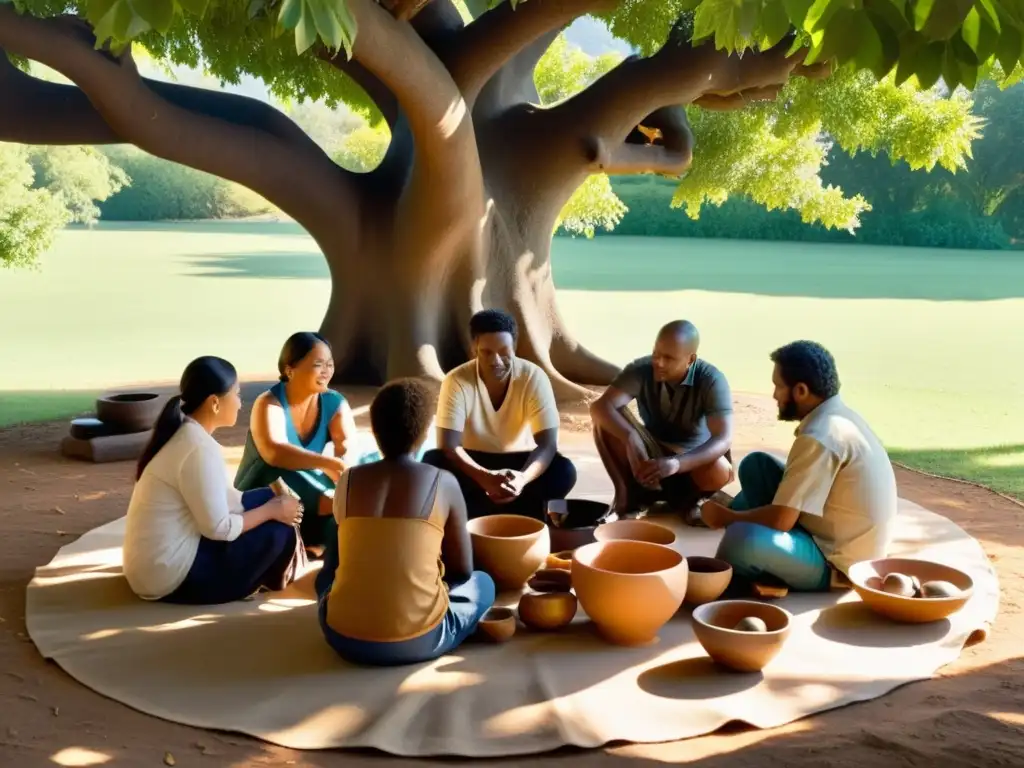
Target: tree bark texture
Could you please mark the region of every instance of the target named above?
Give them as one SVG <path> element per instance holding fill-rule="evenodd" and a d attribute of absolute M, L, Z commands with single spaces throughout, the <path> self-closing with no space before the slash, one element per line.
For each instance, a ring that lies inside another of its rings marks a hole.
<path fill-rule="evenodd" d="M 486 307 L 508 310 L 520 325 L 519 354 L 543 366 L 561 400 L 581 399 L 584 385 L 607 385 L 618 369 L 587 351 L 575 339 L 558 311 L 550 254 L 554 221 L 576 188 L 593 172 L 684 174 L 692 158 L 692 140 L 681 104 L 726 104 L 773 95 L 801 62 L 783 55 L 788 42 L 773 50 L 740 58 L 671 39 L 653 57 L 629 59 L 580 94 L 557 105 L 541 107 L 532 81 L 534 67 L 555 36 L 577 17 L 613 7 L 616 0 L 531 0 L 514 9 L 506 2 L 465 26 L 449 0 L 418 2 L 348 0 L 360 28 L 351 60 L 317 52 L 324 64 L 353 79 L 377 102 L 392 129 L 392 142 L 380 167 L 365 175 L 338 168 L 288 117 L 257 100 L 142 79 L 130 58 L 96 50 L 89 27 L 75 18 L 36 19 L 0 4 L 0 49 L 51 66 L 76 85 L 47 84 L 19 71 L 0 54 L 0 140 L 45 144 L 132 143 L 155 155 L 233 180 L 258 192 L 300 223 L 318 243 L 329 265 L 333 291 L 321 330 L 332 341 L 340 383 L 377 385 L 399 376 L 439 377 L 471 355 L 468 322 L 473 312 Z"/>

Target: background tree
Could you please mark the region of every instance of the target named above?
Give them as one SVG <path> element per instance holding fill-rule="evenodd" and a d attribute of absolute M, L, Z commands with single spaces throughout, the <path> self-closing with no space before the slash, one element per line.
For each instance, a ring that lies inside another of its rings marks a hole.
<path fill-rule="evenodd" d="M 334 341 L 342 381 L 370 383 L 409 373 L 437 377 L 467 356 L 466 320 L 480 306 L 505 307 L 516 314 L 524 331 L 520 351 L 546 368 L 561 396 L 578 393 L 571 382 L 605 384 L 615 369 L 578 345 L 558 314 L 550 267 L 550 236 L 573 193 L 590 175 L 650 173 L 684 177 L 677 197 L 691 212 L 738 189 L 767 205 L 797 208 L 805 219 L 850 227 L 865 203 L 821 184 L 816 172 L 824 157 L 823 132 L 848 150 L 888 150 L 894 157 L 917 157 L 923 167 L 962 164 L 974 126 L 952 130 L 927 115 L 938 103 L 902 82 L 974 86 L 986 63 L 996 58 L 1011 72 L 1021 59 L 1024 0 L 593 0 L 466 1 L 432 0 L 102 0 L 21 0 L 0 7 L 0 45 L 7 53 L 46 64 L 76 83 L 78 89 L 39 82 L 10 69 L 1 89 L 0 139 L 55 144 L 132 143 L 151 153 L 245 185 L 296 219 L 316 239 L 330 266 L 334 290 L 322 328 Z M 286 116 L 261 102 L 142 78 L 133 61 L 129 40 L 140 40 L 157 58 L 206 69 L 228 82 L 248 73 L 264 80 L 279 99 L 343 101 L 389 127 L 391 139 L 383 161 L 370 173 L 345 172 Z M 532 77 L 538 62 L 564 26 L 586 13 L 600 16 L 638 51 L 577 94 L 545 106 Z M 712 121 L 714 112 L 743 109 L 727 121 L 699 134 L 716 138 L 727 180 L 693 159 L 693 138 L 688 117 Z M 791 75 L 825 76 L 837 66 L 848 68 L 825 82 L 789 82 Z M 881 109 L 886 90 L 906 114 L 893 116 Z M 885 82 L 874 88 L 860 69 Z M 748 107 L 781 96 L 775 106 Z"/>

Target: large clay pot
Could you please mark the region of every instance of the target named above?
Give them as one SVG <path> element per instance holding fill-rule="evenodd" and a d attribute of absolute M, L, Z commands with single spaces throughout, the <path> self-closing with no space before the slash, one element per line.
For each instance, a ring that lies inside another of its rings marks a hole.
<path fill-rule="evenodd" d="M 661 628 L 680 608 L 686 591 L 688 570 L 685 558 L 678 552 L 665 546 L 651 543 L 625 540 L 592 543 L 575 551 L 571 572 L 573 585 L 580 603 L 603 637 L 611 643 L 622 645 L 643 645 L 653 641 Z"/>
<path fill-rule="evenodd" d="M 583 499 L 558 499 L 548 501 L 546 510 L 550 526 L 551 546 L 554 551 L 572 550 L 594 542 L 596 529 L 610 513 L 609 504 Z"/>
<path fill-rule="evenodd" d="M 120 433 L 130 433 L 147 431 L 153 428 L 166 399 L 154 393 L 136 392 L 110 395 L 98 398 L 96 402 L 97 418 L 102 422 L 113 427 Z"/>
<path fill-rule="evenodd" d="M 640 520 L 618 520 L 599 527 L 595 534 L 595 540 L 605 542 L 615 540 L 625 540 L 646 542 L 668 546 L 676 541 L 676 534 L 666 527 L 656 523 Z"/>
<path fill-rule="evenodd" d="M 522 588 L 526 582 L 544 563 L 550 551 L 550 541 L 548 527 L 541 521 L 517 515 L 494 515 L 470 520 L 467 525 L 472 544 L 475 567 L 488 573 L 494 580 L 499 590 L 517 590 Z"/>
<path fill-rule="evenodd" d="M 868 607 L 881 615 L 899 622 L 910 623 L 924 623 L 942 620 L 961 609 L 973 595 L 973 581 L 969 575 L 953 567 L 926 560 L 906 558 L 885 558 L 857 563 L 850 568 L 848 575 L 854 589 Z M 961 591 L 958 595 L 947 597 L 905 597 L 883 591 L 880 582 L 890 573 L 899 573 L 915 578 L 922 584 L 934 581 L 944 581 L 952 584 Z"/>
<path fill-rule="evenodd" d="M 791 613 L 773 604 L 744 600 L 727 600 L 705 604 L 693 610 L 692 621 L 695 636 L 708 654 L 715 662 L 731 670 L 745 672 L 754 672 L 762 670 L 781 650 L 790 633 Z M 762 620 L 767 628 L 767 632 L 743 631 L 735 628 L 744 618 L 757 618 Z"/>
<path fill-rule="evenodd" d="M 689 573 L 685 602 L 690 605 L 701 605 L 718 599 L 728 587 L 732 579 L 733 571 L 731 564 L 719 559 L 699 556 L 689 556 L 687 560 Z"/>

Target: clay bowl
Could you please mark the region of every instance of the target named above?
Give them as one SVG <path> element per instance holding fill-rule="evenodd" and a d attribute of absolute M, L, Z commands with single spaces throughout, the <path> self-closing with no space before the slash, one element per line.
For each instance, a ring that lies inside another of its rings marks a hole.
<path fill-rule="evenodd" d="M 926 560 L 905 558 L 885 558 L 856 563 L 850 569 L 848 575 L 854 589 L 868 607 L 881 615 L 898 622 L 911 623 L 924 623 L 942 620 L 961 609 L 973 595 L 973 581 L 969 575 L 953 567 Z M 881 591 L 881 580 L 891 573 L 900 573 L 916 578 L 922 583 L 938 580 L 950 582 L 962 591 L 954 597 L 931 598 L 904 597 Z"/>
<path fill-rule="evenodd" d="M 718 599 L 728 587 L 731 581 L 733 572 L 732 566 L 723 560 L 709 557 L 695 556 L 686 557 L 689 572 L 686 593 L 684 602 L 693 606 L 702 605 Z"/>
<path fill-rule="evenodd" d="M 508 640 L 516 633 L 516 619 L 511 609 L 507 608 L 496 607 L 488 610 L 478 624 L 478 632 L 487 639 L 493 642 L 502 643 Z"/>
<path fill-rule="evenodd" d="M 570 572 L 562 569 L 555 569 L 545 568 L 538 571 L 528 580 L 527 584 L 530 589 L 536 592 L 548 593 L 557 592 L 569 592 L 572 588 Z"/>
<path fill-rule="evenodd" d="M 695 608 L 692 615 L 692 622 L 695 636 L 711 658 L 723 667 L 742 672 L 758 672 L 778 655 L 790 634 L 792 614 L 776 605 L 747 600 L 727 600 L 708 603 Z M 745 617 L 757 617 L 764 621 L 768 632 L 750 632 L 732 629 Z"/>
<path fill-rule="evenodd" d="M 566 551 L 554 552 L 546 557 L 546 568 L 551 569 L 558 569 L 566 571 L 570 571 L 573 552 L 571 549 Z"/>
<path fill-rule="evenodd" d="M 687 588 L 687 566 L 685 558 L 679 553 L 665 546 L 648 542 L 624 540 L 598 541 L 575 551 L 571 572 L 573 587 L 584 610 L 607 641 L 619 645 L 643 645 L 654 641 L 663 625 L 674 615 L 681 605 Z"/>
<path fill-rule="evenodd" d="M 549 631 L 561 628 L 571 623 L 577 612 L 578 606 L 577 597 L 569 592 L 549 592 L 545 593 L 528 593 L 523 595 L 519 602 L 518 611 L 519 617 L 523 624 L 532 629 L 542 631 Z"/>
<path fill-rule="evenodd" d="M 666 546 L 672 545 L 676 540 L 676 535 L 669 529 L 659 524 L 640 520 L 620 520 L 600 526 L 595 533 L 596 540 L 602 542 L 617 540 L 625 540 L 651 543 Z"/>
<path fill-rule="evenodd" d="M 545 561 L 550 550 L 549 528 L 541 521 L 517 515 L 493 515 L 470 520 L 467 525 L 471 540 L 475 565 L 493 578 L 499 590 L 519 590 Z"/>
<path fill-rule="evenodd" d="M 135 392 L 115 394 L 98 398 L 96 402 L 97 419 L 102 422 L 115 428 L 117 432 L 126 433 L 140 432 L 152 429 L 166 401 L 156 393 Z"/>
<path fill-rule="evenodd" d="M 546 511 L 550 526 L 551 546 L 554 551 L 572 550 L 595 541 L 595 532 L 598 526 L 610 513 L 609 505 L 603 503 L 584 499 L 559 499 L 548 501 Z"/>

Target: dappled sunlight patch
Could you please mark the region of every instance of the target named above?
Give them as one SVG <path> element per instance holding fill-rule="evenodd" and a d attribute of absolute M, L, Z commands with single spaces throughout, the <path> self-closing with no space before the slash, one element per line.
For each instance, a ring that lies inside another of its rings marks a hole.
<path fill-rule="evenodd" d="M 487 680 L 486 676 L 479 673 L 453 669 L 446 670 L 445 668 L 464 662 L 464 658 L 460 656 L 447 656 L 431 664 L 412 672 L 401 684 L 398 689 L 398 694 L 423 693 L 448 693 L 465 687 L 482 685 Z"/>
<path fill-rule="evenodd" d="M 50 761 L 56 765 L 68 768 L 84 768 L 88 766 L 96 766 L 103 765 L 111 761 L 112 757 L 108 754 L 81 747 L 67 747 L 50 756 Z"/>
<path fill-rule="evenodd" d="M 215 614 L 203 614 L 181 620 L 158 625 L 143 627 L 138 627 L 139 632 L 151 633 L 168 632 L 195 628 L 214 623 L 223 618 Z"/>
<path fill-rule="evenodd" d="M 270 613 L 277 613 L 286 612 L 291 610 L 309 605 L 313 601 L 309 599 L 291 598 L 271 598 L 259 604 L 258 609 L 260 611 Z"/>

